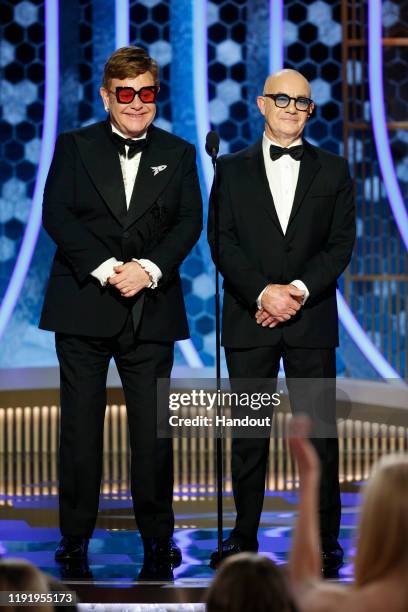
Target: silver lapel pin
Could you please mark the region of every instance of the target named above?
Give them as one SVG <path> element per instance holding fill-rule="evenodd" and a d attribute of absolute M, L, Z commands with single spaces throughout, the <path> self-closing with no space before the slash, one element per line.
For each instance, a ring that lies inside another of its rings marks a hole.
<path fill-rule="evenodd" d="M 151 168 L 153 171 L 154 176 L 155 176 L 159 173 L 163 171 L 167 168 L 167 165 L 162 165 L 158 166 L 152 167 Z"/>

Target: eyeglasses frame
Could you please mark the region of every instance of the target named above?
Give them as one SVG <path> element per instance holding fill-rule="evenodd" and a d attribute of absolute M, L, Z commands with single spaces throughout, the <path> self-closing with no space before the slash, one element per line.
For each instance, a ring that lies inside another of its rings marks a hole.
<path fill-rule="evenodd" d="M 136 96 L 139 96 L 139 98 L 143 104 L 151 104 L 155 103 L 160 88 L 156 85 L 151 85 L 149 86 L 144 86 L 137 90 L 130 86 L 118 86 L 113 90 L 109 90 L 109 92 L 115 95 L 116 99 L 119 104 L 129 104 L 133 102 Z M 154 101 L 150 102 L 143 102 L 140 98 L 140 92 L 145 89 L 150 89 L 148 90 L 154 89 L 155 93 Z M 133 99 L 128 102 L 121 102 L 119 99 L 119 92 L 124 89 L 132 89 L 134 93 Z"/>
<path fill-rule="evenodd" d="M 297 98 L 289 96 L 283 93 L 274 94 L 270 93 L 263 93 L 262 97 L 273 99 L 274 103 L 277 108 L 287 108 L 290 104 L 292 100 L 294 101 L 296 110 L 300 112 L 308 112 L 312 104 L 314 104 L 313 100 L 305 96 L 298 96 Z M 276 99 L 280 96 L 284 96 L 288 98 L 288 104 L 285 106 L 278 106 L 276 103 Z M 308 107 L 305 109 L 301 109 L 297 108 L 296 103 L 300 99 L 308 100 Z"/>

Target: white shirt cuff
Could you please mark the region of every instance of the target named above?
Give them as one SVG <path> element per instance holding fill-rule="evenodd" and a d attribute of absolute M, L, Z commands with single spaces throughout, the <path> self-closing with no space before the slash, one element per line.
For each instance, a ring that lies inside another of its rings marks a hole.
<path fill-rule="evenodd" d="M 148 288 L 153 289 L 157 288 L 159 282 L 162 276 L 162 273 L 159 267 L 155 263 L 148 259 L 134 259 L 132 260 L 138 262 L 141 267 L 147 272 L 151 280 L 151 283 Z"/>
<path fill-rule="evenodd" d="M 114 267 L 124 264 L 120 261 L 113 257 L 104 262 L 94 270 L 90 274 L 100 282 L 102 286 L 106 286 L 108 278 L 115 275 Z"/>
<path fill-rule="evenodd" d="M 296 279 L 289 284 L 291 284 L 298 288 L 300 290 L 304 291 L 304 293 L 302 305 L 304 305 L 310 294 L 305 284 L 300 280 Z"/>
<path fill-rule="evenodd" d="M 260 311 L 262 309 L 262 305 L 261 303 L 262 297 L 264 293 L 267 288 L 267 286 L 266 286 L 259 295 L 256 301 L 257 306 Z"/>

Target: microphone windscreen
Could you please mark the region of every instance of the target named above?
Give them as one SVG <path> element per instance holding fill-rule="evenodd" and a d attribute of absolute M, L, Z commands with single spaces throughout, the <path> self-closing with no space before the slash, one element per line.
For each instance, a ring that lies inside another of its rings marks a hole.
<path fill-rule="evenodd" d="M 219 150 L 220 139 L 218 133 L 215 131 L 211 131 L 207 133 L 206 142 L 206 152 L 211 156 L 217 155 Z"/>

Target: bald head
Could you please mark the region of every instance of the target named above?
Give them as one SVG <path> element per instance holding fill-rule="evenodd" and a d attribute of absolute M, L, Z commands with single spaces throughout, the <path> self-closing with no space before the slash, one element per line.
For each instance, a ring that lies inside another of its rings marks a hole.
<path fill-rule="evenodd" d="M 257 105 L 265 120 L 265 133 L 268 138 L 284 147 L 290 146 L 301 138 L 307 120 L 314 110 L 314 104 L 311 98 L 311 90 L 309 82 L 301 73 L 291 69 L 285 69 L 272 74 L 265 80 L 264 95 L 257 97 Z M 283 99 L 283 103 L 277 101 L 279 93 Z"/>
<path fill-rule="evenodd" d="M 311 90 L 310 85 L 306 78 L 298 71 L 291 69 L 283 69 L 267 77 L 264 87 L 264 93 L 274 93 L 285 92 L 289 89 L 294 90 L 298 93 L 292 93 L 295 97 L 302 96 L 311 97 Z"/>

